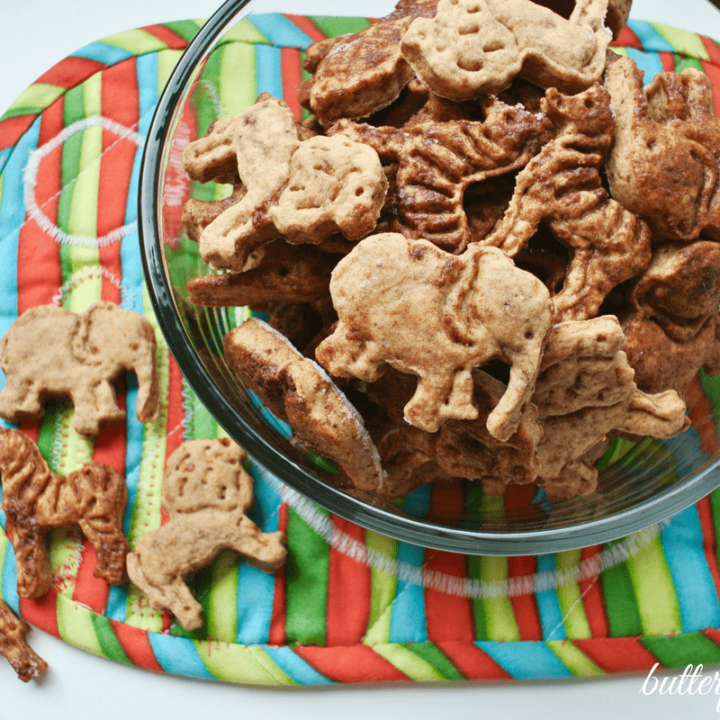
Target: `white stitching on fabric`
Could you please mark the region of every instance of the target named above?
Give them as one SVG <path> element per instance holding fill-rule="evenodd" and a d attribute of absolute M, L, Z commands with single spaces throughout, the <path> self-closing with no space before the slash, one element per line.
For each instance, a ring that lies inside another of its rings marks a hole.
<path fill-rule="evenodd" d="M 137 227 L 137 222 L 129 223 L 99 238 L 73 235 L 65 232 L 49 219 L 38 205 L 35 196 L 39 166 L 43 158 L 66 142 L 71 137 L 90 128 L 100 127 L 117 135 L 118 139 L 107 148 L 63 188 L 60 192 L 75 183 L 81 175 L 98 162 L 110 150 L 123 139 L 133 142 L 139 149 L 143 146 L 145 139 L 132 129 L 101 116 L 92 116 L 75 122 L 65 128 L 51 140 L 29 154 L 23 174 L 24 202 L 28 216 L 50 237 L 57 242 L 73 246 L 94 248 L 106 247 L 135 232 Z"/>
<path fill-rule="evenodd" d="M 553 589 L 565 584 L 573 584 L 596 577 L 603 571 L 618 565 L 648 546 L 672 520 L 667 520 L 635 533 L 589 558 L 572 568 L 540 572 L 533 575 L 509 578 L 505 581 L 485 581 L 474 578 L 462 578 L 413 566 L 370 548 L 341 530 L 333 523 L 331 518 L 318 511 L 311 502 L 283 484 L 262 468 L 258 467 L 261 477 L 279 492 L 283 501 L 295 510 L 301 518 L 335 549 L 351 558 L 372 568 L 388 573 L 409 584 L 421 585 L 448 594 L 474 599 L 484 599 L 521 596 Z"/>
<path fill-rule="evenodd" d="M 133 303 L 137 300 L 137 295 L 131 290 L 129 286 L 123 284 L 118 277 L 102 266 L 93 266 L 84 268 L 72 274 L 71 276 L 52 298 L 52 304 L 58 306 L 62 306 L 71 292 L 81 286 L 84 282 L 104 277 L 112 283 L 121 293 L 123 303 L 130 301 Z"/>

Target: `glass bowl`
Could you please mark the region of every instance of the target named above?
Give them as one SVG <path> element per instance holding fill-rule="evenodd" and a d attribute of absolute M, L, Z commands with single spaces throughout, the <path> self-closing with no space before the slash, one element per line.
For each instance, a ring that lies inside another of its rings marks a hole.
<path fill-rule="evenodd" d="M 290 429 L 268 412 L 228 368 L 223 356 L 223 336 L 251 314 L 244 308 L 202 308 L 189 303 L 186 282 L 211 270 L 200 261 L 196 244 L 182 235 L 180 213 L 187 196 L 214 200 L 228 194 L 227 186 L 189 184 L 181 170 L 180 158 L 186 143 L 202 135 L 217 117 L 234 115 L 253 103 L 261 90 L 267 90 L 300 110 L 293 92 L 299 73 L 300 51 L 310 42 L 313 26 L 330 35 L 356 31 L 368 22 L 357 18 L 341 18 L 267 15 L 283 7 L 274 3 L 255 0 L 225 3 L 195 37 L 169 79 L 151 125 L 141 170 L 139 215 L 145 275 L 155 314 L 172 354 L 198 397 L 223 427 L 259 463 L 287 485 L 329 511 L 366 528 L 417 545 L 470 554 L 497 555 L 541 554 L 589 546 L 619 538 L 673 516 L 720 485 L 720 433 L 720 379 L 698 375 L 687 402 L 692 425 L 687 432 L 671 440 L 615 441 L 599 462 L 600 473 L 597 491 L 590 496 L 553 502 L 533 487 L 512 488 L 504 498 L 483 495 L 480 482 L 462 482 L 423 487 L 394 502 L 342 490 L 333 483 L 332 465 L 292 441 Z M 356 4 L 368 16 L 381 16 L 392 10 L 390 2 Z M 303 4 L 293 3 L 295 13 L 303 10 Z"/>

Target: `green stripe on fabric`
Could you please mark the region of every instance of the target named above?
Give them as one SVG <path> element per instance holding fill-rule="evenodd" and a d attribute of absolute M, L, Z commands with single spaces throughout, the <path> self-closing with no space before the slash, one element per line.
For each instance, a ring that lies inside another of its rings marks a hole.
<path fill-rule="evenodd" d="M 325 35 L 329 37 L 337 37 L 344 34 L 360 32 L 370 25 L 370 21 L 364 18 L 355 17 L 329 16 L 309 16 L 310 18 Z"/>
<path fill-rule="evenodd" d="M 407 649 L 425 661 L 441 674 L 445 680 L 456 681 L 460 681 L 466 679 L 458 670 L 442 651 L 433 642 L 418 642 L 407 646 Z"/>
<path fill-rule="evenodd" d="M 9 109 L 0 116 L 0 120 L 5 120 L 16 117 L 20 117 L 30 115 L 37 115 L 41 113 L 45 110 L 45 107 L 39 106 L 21 106 L 13 109 Z"/>
<path fill-rule="evenodd" d="M 644 635 L 661 635 L 667 633 L 682 631 L 682 622 L 678 599 L 663 550 L 661 538 L 657 536 L 649 545 L 632 556 L 626 562 L 633 585 Z"/>
<path fill-rule="evenodd" d="M 260 646 L 249 647 L 238 644 L 228 644 L 204 640 L 194 640 L 193 643 L 198 654 L 212 675 L 221 681 L 254 685 L 286 686 L 291 685 L 298 685 L 270 657 Z"/>
<path fill-rule="evenodd" d="M 164 474 L 167 437 L 169 382 L 169 351 L 159 327 L 146 289 L 143 289 L 143 313 L 152 326 L 157 340 L 156 363 L 159 381 L 160 410 L 157 419 L 144 425 L 140 468 L 138 476 L 136 498 L 128 535 L 128 543 L 132 551 L 139 537 L 150 530 L 161 527 L 161 487 Z M 162 628 L 162 613 L 148 608 L 145 597 L 134 585 L 129 584 L 127 595 L 127 624 L 153 632 L 160 632 Z"/>
<path fill-rule="evenodd" d="M 610 47 L 609 50 L 620 56 L 625 57 L 629 56 L 629 53 L 626 47 Z"/>
<path fill-rule="evenodd" d="M 223 46 L 220 56 L 219 85 L 218 89 L 221 106 L 225 116 L 230 117 L 237 115 L 254 104 L 257 96 L 255 47 L 251 44 L 241 43 L 233 43 Z"/>
<path fill-rule="evenodd" d="M 627 567 L 624 562 L 601 572 L 601 581 L 611 637 L 636 636 L 641 635 L 643 631 L 642 623 L 638 611 L 632 582 Z"/>
<path fill-rule="evenodd" d="M 209 638 L 229 643 L 235 642 L 237 638 L 237 614 L 235 610 L 237 604 L 239 556 L 231 551 L 224 551 L 216 559 L 212 565 L 212 582 L 208 598 L 207 627 L 207 633 Z"/>
<path fill-rule="evenodd" d="M 720 487 L 712 492 L 709 496 L 712 518 L 712 522 L 715 534 L 715 546 L 713 549 L 719 564 L 720 564 L 720 493 Z"/>
<path fill-rule="evenodd" d="M 585 611 L 579 585 L 575 583 L 568 583 L 558 587 L 556 591 L 561 610 L 566 636 L 571 639 L 577 639 L 592 638 L 592 632 Z M 560 571 L 571 571 L 579 567 L 581 560 L 581 550 L 559 552 L 556 556 L 556 568 Z"/>
<path fill-rule="evenodd" d="M 480 599 L 484 609 L 485 627 L 487 639 L 494 641 L 520 641 L 520 633 L 511 601 L 507 596 Z M 506 583 L 508 576 L 508 558 L 499 556 L 483 556 L 479 558 L 480 564 L 480 576 L 483 582 L 490 583 Z"/>
<path fill-rule="evenodd" d="M 368 630 L 363 639 L 363 644 L 370 645 L 388 643 L 390 639 L 390 632 L 392 613 L 392 606 L 397 590 L 397 579 L 394 575 L 376 568 L 371 568 L 371 592 Z M 372 531 L 366 531 L 366 545 L 369 552 L 388 557 L 393 559 L 397 557 L 398 547 L 398 541 Z"/>
<path fill-rule="evenodd" d="M 103 652 L 92 622 L 92 613 L 85 608 L 75 603 L 69 598 L 62 596 L 57 599 L 56 611 L 58 628 L 60 637 L 63 641 L 94 654 L 102 656 Z"/>
<path fill-rule="evenodd" d="M 487 621 L 485 610 L 485 604 L 481 598 L 472 598 L 471 602 L 473 613 L 474 628 L 476 640 L 488 640 L 487 629 L 486 625 Z M 482 573 L 481 560 L 480 556 L 468 556 L 468 578 L 480 581 L 482 578 Z"/>
<path fill-rule="evenodd" d="M 576 646 L 573 643 L 561 640 L 546 641 L 546 644 L 575 677 L 583 677 L 605 675 L 605 672 L 589 658 Z"/>
<path fill-rule="evenodd" d="M 303 644 L 326 645 L 326 624 L 327 592 L 329 564 L 329 546 L 321 536 L 293 509 L 289 507 L 287 530 L 287 546 L 292 549 L 288 554 L 285 570 L 286 584 L 286 633 L 289 645 L 295 642 Z M 327 515 L 326 511 L 318 509 L 322 513 Z"/>
<path fill-rule="evenodd" d="M 156 54 L 158 75 L 157 74 L 158 90 L 158 96 L 161 94 L 168 82 L 171 74 L 183 53 L 183 50 L 166 49 Z"/>
<path fill-rule="evenodd" d="M 186 20 L 182 21 L 173 21 L 164 23 L 165 26 L 187 41 L 192 40 L 199 30 L 202 25 L 196 21 L 192 20 Z"/>
<path fill-rule="evenodd" d="M 124 651 L 117 638 L 108 619 L 104 616 L 93 613 L 89 613 L 91 618 L 95 633 L 103 656 L 115 661 L 130 665 L 134 665 Z"/>
<path fill-rule="evenodd" d="M 660 23 L 650 23 L 657 32 L 672 45 L 676 52 L 683 55 L 686 55 L 703 60 L 711 60 L 707 50 L 703 44 L 700 36 L 696 33 L 677 28 Z"/>
<path fill-rule="evenodd" d="M 446 679 L 436 668 L 403 645 L 390 643 L 373 645 L 372 650 L 388 661 L 392 665 L 406 675 L 412 680 L 422 682 L 442 681 Z"/>
<path fill-rule="evenodd" d="M 135 56 L 167 49 L 167 45 L 150 33 L 140 28 L 132 30 L 125 31 L 103 38 L 100 42 L 122 49 Z"/>
<path fill-rule="evenodd" d="M 10 106 L 10 110 L 32 107 L 46 108 L 66 92 L 65 88 L 54 85 L 42 83 L 35 83 L 27 88 Z"/>
<path fill-rule="evenodd" d="M 655 656 L 660 663 L 666 667 L 683 667 L 689 664 L 698 665 L 710 665 L 720 663 L 720 647 L 700 633 L 688 633 L 662 637 L 644 637 L 640 638 L 641 643 Z"/>
<path fill-rule="evenodd" d="M 237 23 L 226 33 L 222 37 L 220 43 L 242 42 L 249 43 L 269 44 L 269 40 L 264 36 L 252 22 L 250 18 L 244 17 Z"/>
<path fill-rule="evenodd" d="M 701 61 L 693 58 L 689 58 L 677 56 L 676 55 L 677 61 L 674 71 L 679 73 L 688 68 L 692 68 L 704 73 L 705 72 L 702 65 Z"/>

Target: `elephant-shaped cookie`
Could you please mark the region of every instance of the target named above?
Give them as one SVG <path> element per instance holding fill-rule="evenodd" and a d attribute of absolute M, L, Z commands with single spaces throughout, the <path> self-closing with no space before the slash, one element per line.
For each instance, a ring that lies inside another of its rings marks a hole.
<path fill-rule="evenodd" d="M 156 341 L 153 327 L 142 315 L 122 308 L 110 302 L 97 302 L 82 313 L 74 313 L 60 307 L 47 305 L 30 308 L 19 317 L 0 340 L 0 366 L 6 375 L 6 385 L 0 393 L 0 417 L 11 422 L 42 416 L 46 399 L 70 397 L 75 407 L 72 427 L 83 435 L 98 435 L 101 423 L 124 418 L 125 412 L 118 407 L 113 382 L 123 371 L 134 371 L 138 379 L 137 416 L 140 422 L 148 423 L 157 416 L 159 405 L 159 382 L 155 363 Z"/>
<path fill-rule="evenodd" d="M 405 408 L 405 417 L 412 425 L 434 433 L 446 419 L 475 420 L 479 411 L 473 403 L 472 370 L 496 358 L 510 366 L 508 388 L 486 420 L 489 433 L 498 440 L 505 441 L 517 430 L 523 407 L 533 392 L 546 335 L 552 326 L 553 312 L 548 290 L 537 278 L 519 268 L 501 250 L 472 243 L 461 256 L 447 253 L 425 240 L 409 240 L 399 233 L 384 233 L 365 238 L 335 267 L 330 286 L 333 302 L 340 318 L 335 331 L 316 348 L 316 360 L 334 376 L 355 377 L 368 382 L 376 381 L 389 366 L 418 378 L 417 389 Z"/>

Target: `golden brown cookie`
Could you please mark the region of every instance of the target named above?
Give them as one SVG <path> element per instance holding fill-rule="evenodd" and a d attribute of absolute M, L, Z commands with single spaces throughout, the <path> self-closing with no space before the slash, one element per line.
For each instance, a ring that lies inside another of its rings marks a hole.
<path fill-rule="evenodd" d="M 339 319 L 336 331 L 316 348 L 316 358 L 332 375 L 357 378 L 370 382 L 380 378 L 386 365 L 419 378 L 417 388 L 404 413 L 409 423 L 433 433 L 448 419 L 472 420 L 478 418 L 478 410 L 473 404 L 472 370 L 496 358 L 510 365 L 510 382 L 504 395 L 487 419 L 489 433 L 500 441 L 507 440 L 518 426 L 523 406 L 532 393 L 545 339 L 553 320 L 548 291 L 535 277 L 517 268 L 501 251 L 472 244 L 460 257 L 442 251 L 426 240 L 408 240 L 402 234 L 388 233 L 368 237 L 337 265 L 329 287 Z"/>
<path fill-rule="evenodd" d="M 323 124 L 327 125 L 341 118 L 364 118 L 385 107 L 395 100 L 415 74 L 400 53 L 400 38 L 415 17 L 433 17 L 438 0 L 401 0 L 393 12 L 360 32 L 330 40 L 324 40 L 309 49 L 305 68 L 314 75 L 307 91 L 309 106 Z"/>
<path fill-rule="evenodd" d="M 4 601 L 0 599 L 0 654 L 5 657 L 23 682 L 27 682 L 40 676 L 47 671 L 47 663 L 34 652 L 26 640 L 26 635 L 30 631 L 30 627 L 25 621 L 18 617 Z"/>
<path fill-rule="evenodd" d="M 202 627 L 201 606 L 195 599 L 186 584 L 188 575 L 210 563 L 222 550 L 232 550 L 240 554 L 252 565 L 266 572 L 273 572 L 285 563 L 286 551 L 283 532 L 263 533 L 246 514 L 253 501 L 253 481 L 242 465 L 248 454 L 230 439 L 210 439 L 185 442 L 169 457 L 162 485 L 162 504 L 169 516 L 168 522 L 160 528 L 149 531 L 139 539 L 127 560 L 129 578 L 147 597 L 154 609 L 170 609 L 184 629 L 193 630 Z"/>
<path fill-rule="evenodd" d="M 593 317 L 612 288 L 639 273 L 650 261 L 650 231 L 642 220 L 609 197 L 602 184 L 601 168 L 613 141 L 613 122 L 609 96 L 601 85 L 597 84 L 576 96 L 564 95 L 553 89 L 548 90 L 541 106 L 555 127 L 556 135 L 518 174 L 514 194 L 503 219 L 483 242 L 500 248 L 511 257 L 517 256 L 544 222 L 552 234 L 571 254 L 561 291 L 553 296 L 557 320 L 579 320 Z"/>
<path fill-rule="evenodd" d="M 109 465 L 91 462 L 64 476 L 56 475 L 50 471 L 37 446 L 29 437 L 19 430 L 0 428 L 0 475 L 2 482 L 2 507 L 6 516 L 5 528 L 13 544 L 17 566 L 17 591 L 20 596 L 30 598 L 42 597 L 51 587 L 52 577 L 48 556 L 47 535 L 50 530 L 78 525 L 97 553 L 97 564 L 94 574 L 113 585 L 123 584 L 126 578 L 125 563 L 127 544 L 123 529 L 123 519 L 127 498 L 125 479 Z"/>
<path fill-rule="evenodd" d="M 581 91 L 601 79 L 606 62 L 606 52 L 612 34 L 603 25 L 609 0 L 578 0 L 568 20 L 549 9 L 528 0 L 439 0 L 434 18 L 416 18 L 404 34 L 401 43 L 402 54 L 416 73 L 437 95 L 461 101 L 504 90 L 518 74 L 543 88 L 555 87 L 569 93 Z"/>
<path fill-rule="evenodd" d="M 378 453 L 364 426 L 361 416 L 317 363 L 304 357 L 279 333 L 260 320 L 253 317 L 227 335 L 224 342 L 225 356 L 229 366 L 275 415 L 290 424 L 295 437 L 307 446 L 336 463 L 342 479 L 363 491 L 381 490 L 384 482 L 383 474 Z"/>
<path fill-rule="evenodd" d="M 218 156 L 234 153 L 240 178 L 246 191 L 239 201 L 222 210 L 209 224 L 203 226 L 198 237 L 202 260 L 217 269 L 243 270 L 250 254 L 279 236 L 292 243 L 319 243 L 334 233 L 341 233 L 350 240 L 357 240 L 373 230 L 383 204 L 387 187 L 387 181 L 376 153 L 369 147 L 346 138 L 317 136 L 304 139 L 290 110 L 284 103 L 263 93 L 254 105 L 236 117 L 216 126 L 211 134 L 189 144 L 183 153 L 183 165 L 190 178 L 204 177 L 206 168 L 213 168 Z M 188 213 L 198 213 L 197 209 L 191 207 Z M 203 221 L 195 221 L 194 226 L 200 227 Z"/>
<path fill-rule="evenodd" d="M 529 112 L 520 105 L 509 105 L 491 98 L 485 105 L 485 121 L 457 120 L 438 122 L 428 120 L 397 129 L 389 126 L 379 127 L 345 121 L 337 122 L 329 132 L 342 134 L 359 142 L 366 143 L 376 150 L 384 165 L 397 164 L 381 219 L 388 231 L 403 233 L 408 238 L 429 240 L 445 251 L 461 253 L 475 237 L 466 212 L 465 193 L 472 184 L 492 184 L 501 176 L 523 168 L 539 150 L 543 142 L 548 139 L 549 124 L 544 116 Z"/>
<path fill-rule="evenodd" d="M 720 301 L 720 243 L 700 240 L 692 243 L 678 243 L 663 245 L 655 249 L 652 262 L 644 273 L 633 282 L 628 292 L 628 308 L 619 316 L 627 338 L 623 348 L 634 371 L 638 387 L 647 392 L 658 392 L 672 388 L 683 395 L 691 380 L 705 363 L 711 362 L 716 351 L 716 339 Z"/>
<path fill-rule="evenodd" d="M 700 236 L 720 240 L 720 186 L 718 166 L 720 162 L 720 121 L 712 109 L 712 86 L 708 77 L 694 68 L 687 68 L 681 73 L 660 72 L 647 88 L 643 88 L 643 74 L 631 58 L 618 58 L 607 67 L 606 86 L 611 96 L 616 125 L 616 140 L 607 162 L 608 179 L 613 197 L 625 207 L 642 216 L 660 239 L 690 241 Z"/>
<path fill-rule="evenodd" d="M 155 361 L 156 341 L 152 325 L 141 315 L 108 302 L 96 302 L 80 315 L 50 304 L 31 308 L 17 319 L 0 340 L 0 366 L 6 375 L 6 385 L 0 393 L 0 416 L 13 423 L 25 418 L 38 418 L 43 416 L 46 399 L 70 397 L 74 405 L 73 427 L 77 432 L 88 435 L 98 435 L 101 423 L 124 418 L 126 413 L 118 407 L 113 382 L 124 372 L 134 371 L 138 379 L 137 418 L 146 423 L 155 419 L 159 410 L 159 385 Z"/>

